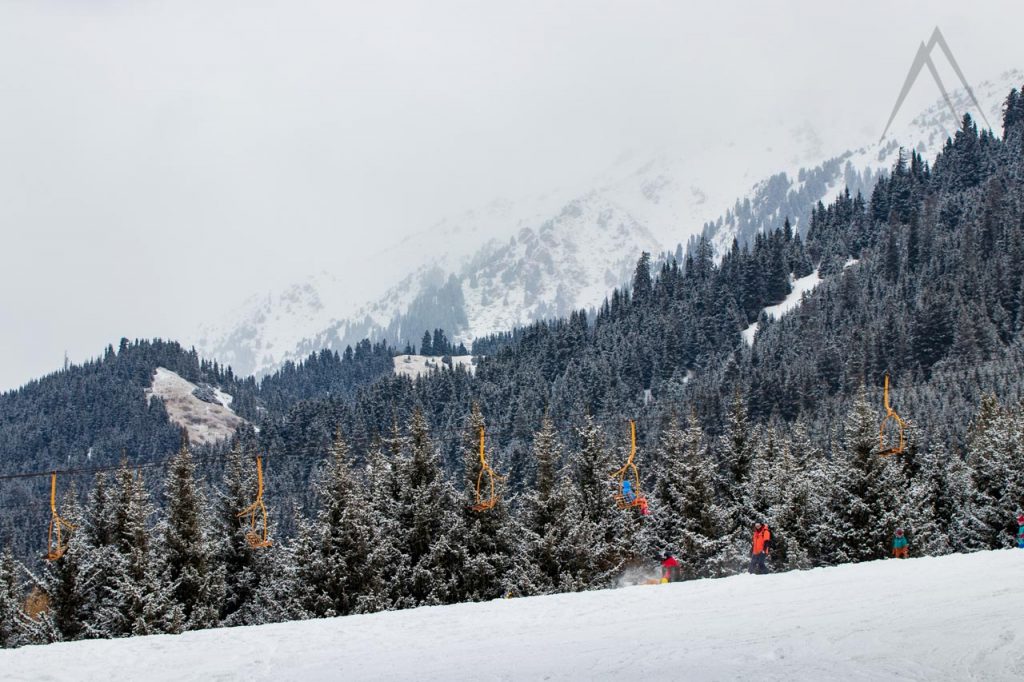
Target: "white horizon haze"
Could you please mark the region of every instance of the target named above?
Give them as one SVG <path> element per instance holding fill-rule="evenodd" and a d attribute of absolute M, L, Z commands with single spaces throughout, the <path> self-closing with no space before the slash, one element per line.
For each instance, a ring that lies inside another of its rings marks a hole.
<path fill-rule="evenodd" d="M 624 156 L 706 155 L 709 149 L 735 155 L 740 175 L 743 146 L 771 147 L 784 141 L 760 138 L 751 121 L 770 121 L 774 130 L 806 129 L 823 156 L 878 139 L 920 44 L 939 26 L 972 85 L 1023 65 L 1017 48 L 1024 7 L 1020 2 L 984 2 L 970 6 L 949 2 L 865 2 L 847 6 L 807 2 L 690 4 L 652 1 L 396 2 L 373 3 L 265 0 L 261 2 L 0 0 L 0 392 L 60 368 L 66 351 L 74 363 L 93 358 L 121 337 L 189 339 L 199 324 L 225 314 L 247 297 L 324 269 L 345 271 L 354 280 L 373 278 L 363 258 L 426 229 L 442 218 L 502 197 L 513 199 L 560 187 L 581 188 Z M 924 73 L 902 110 L 908 118 L 940 95 Z"/>

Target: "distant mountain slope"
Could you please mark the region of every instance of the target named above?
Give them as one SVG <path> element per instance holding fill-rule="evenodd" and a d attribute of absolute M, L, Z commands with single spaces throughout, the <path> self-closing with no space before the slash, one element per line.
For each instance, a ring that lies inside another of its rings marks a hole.
<path fill-rule="evenodd" d="M 776 227 L 787 215 L 795 228 L 803 233 L 807 230 L 811 211 L 819 201 L 828 203 L 844 190 L 868 196 L 879 176 L 889 171 L 897 161 L 901 149 L 917 151 L 924 159 L 931 159 L 941 151 L 945 142 L 958 129 L 945 101 L 939 99 L 903 126 L 897 125 L 884 139 L 859 147 L 854 147 L 814 166 L 798 167 L 794 165 L 757 183 L 746 197 L 739 199 L 721 218 L 705 224 L 700 236 L 708 240 L 719 258 L 729 249 L 734 239 L 746 244 L 755 234 Z M 998 130 L 1006 93 L 1024 81 L 1024 71 L 1012 69 L 978 85 L 974 92 L 989 122 Z M 950 92 L 951 100 L 958 111 L 977 116 L 967 91 L 958 89 Z M 691 248 L 699 236 L 693 236 L 690 243 Z"/>
<path fill-rule="evenodd" d="M 324 348 L 340 350 L 363 339 L 385 339 L 397 346 L 417 342 L 425 329 L 444 328 L 450 337 L 464 341 L 526 323 L 597 306 L 613 288 L 626 282 L 640 251 L 672 251 L 678 258 L 702 236 L 720 259 L 735 239 L 747 244 L 755 234 L 779 226 L 786 215 L 801 234 L 807 229 L 811 210 L 821 201 L 828 202 L 844 189 L 869 195 L 877 179 L 893 165 L 902 146 L 932 159 L 954 128 L 945 102 L 940 100 L 880 142 L 854 145 L 823 160 L 822 144 L 810 124 L 764 133 L 776 146 L 757 148 L 710 144 L 702 153 L 684 158 L 622 159 L 616 167 L 589 181 L 583 191 L 562 190 L 516 202 L 498 201 L 439 223 L 394 248 L 370 258 L 375 274 L 371 281 L 349 282 L 343 272 L 321 273 L 284 290 L 254 297 L 221 323 L 205 327 L 195 343 L 204 355 L 231 365 L 239 374 L 262 374 Z M 1005 93 L 1024 80 L 1023 72 L 1011 70 L 974 88 L 990 122 L 997 126 Z M 950 93 L 959 110 L 970 110 L 966 92 Z"/>

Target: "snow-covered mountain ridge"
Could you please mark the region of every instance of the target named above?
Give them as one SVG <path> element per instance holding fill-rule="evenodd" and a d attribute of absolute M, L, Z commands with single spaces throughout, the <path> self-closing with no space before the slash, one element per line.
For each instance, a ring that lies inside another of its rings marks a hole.
<path fill-rule="evenodd" d="M 464 341 L 529 322 L 598 306 L 611 289 L 628 281 L 640 252 L 680 251 L 703 234 L 719 257 L 738 239 L 742 242 L 790 217 L 797 229 L 805 228 L 812 207 L 844 190 L 870 192 L 878 175 L 891 168 L 901 148 L 914 148 L 930 160 L 955 127 L 947 106 L 941 99 L 882 140 L 851 147 L 822 160 L 822 144 L 810 123 L 765 131 L 762 136 L 776 144 L 759 146 L 715 145 L 685 157 L 623 158 L 613 168 L 586 182 L 584 190 L 562 189 L 516 201 L 500 200 L 443 221 L 366 260 L 375 277 L 356 281 L 343 270 L 319 273 L 280 291 L 253 296 L 233 314 L 197 333 L 195 343 L 203 355 L 231 365 L 238 374 L 263 373 L 322 348 L 341 349 L 364 338 L 385 339 L 400 348 L 408 341 L 415 345 L 426 329 L 442 328 L 455 340 Z M 1006 92 L 1024 82 L 1024 72 L 1013 70 L 973 88 L 990 122 L 997 127 Z M 971 111 L 968 93 L 954 90 L 950 96 L 959 111 Z"/>

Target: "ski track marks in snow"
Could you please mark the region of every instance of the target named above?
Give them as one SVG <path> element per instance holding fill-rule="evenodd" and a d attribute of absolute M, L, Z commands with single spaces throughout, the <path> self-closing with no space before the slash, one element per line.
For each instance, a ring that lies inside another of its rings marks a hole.
<path fill-rule="evenodd" d="M 1024 603 L 1024 550 L 1007 550 L 927 559 L 889 560 L 764 576 L 742 575 L 724 579 L 417 609 L 349 617 L 116 640 L 83 641 L 0 651 L 0 669 L 5 680 L 274 680 L 571 680 L 758 679 L 762 680 L 885 679 L 1023 679 L 1024 667 L 1018 635 Z"/>

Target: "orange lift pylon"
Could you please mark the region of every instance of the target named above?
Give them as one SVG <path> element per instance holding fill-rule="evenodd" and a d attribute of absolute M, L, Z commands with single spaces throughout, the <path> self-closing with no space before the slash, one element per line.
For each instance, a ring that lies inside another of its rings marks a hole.
<path fill-rule="evenodd" d="M 67 550 L 67 545 L 62 536 L 62 527 L 67 529 L 69 533 L 75 529 L 74 525 L 59 516 L 56 507 L 56 471 L 51 473 L 51 487 L 50 496 L 51 518 L 49 525 L 46 560 L 53 561 L 60 559 Z"/>
<path fill-rule="evenodd" d="M 891 407 L 889 401 L 889 376 L 887 372 L 884 379 L 884 389 L 883 396 L 884 406 L 886 413 L 881 423 L 879 431 L 879 456 L 886 457 L 903 453 L 905 448 L 905 425 L 903 420 Z M 886 445 L 886 439 L 887 425 L 890 421 L 895 423 L 898 430 L 898 439 L 896 444 L 888 447 Z"/>
<path fill-rule="evenodd" d="M 490 510 L 496 505 L 498 500 L 495 490 L 495 482 L 496 474 L 487 462 L 485 451 L 485 429 L 481 426 L 479 438 L 479 450 L 480 470 L 477 478 L 475 490 L 475 504 L 471 505 L 470 509 L 477 512 Z M 488 495 L 485 499 L 482 496 L 483 479 L 486 473 L 488 480 Z"/>
<path fill-rule="evenodd" d="M 647 515 L 647 498 L 641 493 L 640 480 L 638 469 L 635 463 L 636 447 L 636 428 L 634 420 L 630 420 L 631 447 L 629 456 L 624 466 L 613 473 L 612 477 L 617 480 L 617 488 L 614 499 L 619 509 L 639 508 L 642 514 Z"/>
<path fill-rule="evenodd" d="M 250 529 L 245 536 L 249 545 L 254 549 L 270 547 L 273 543 L 268 537 L 268 514 L 263 499 L 263 490 L 264 486 L 261 457 L 256 456 L 257 478 L 257 495 L 255 501 L 248 507 L 237 514 L 238 519 L 248 515 L 250 522 Z M 262 531 L 257 531 L 257 512 L 262 513 Z"/>

